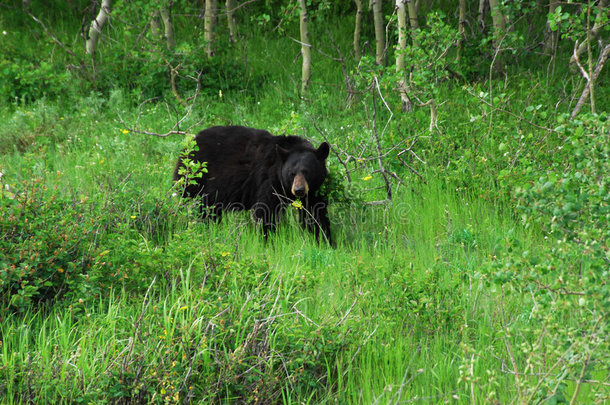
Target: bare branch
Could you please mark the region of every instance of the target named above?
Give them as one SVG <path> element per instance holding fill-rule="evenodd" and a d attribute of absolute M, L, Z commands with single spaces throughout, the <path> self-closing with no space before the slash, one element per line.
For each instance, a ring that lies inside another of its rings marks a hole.
<path fill-rule="evenodd" d="M 551 132 L 556 132 L 555 130 L 550 128 L 538 125 L 529 120 L 526 119 L 512 112 L 493 105 L 489 102 L 478 95 L 474 93 L 469 89 L 467 89 L 468 93 L 493 109 L 504 113 L 509 115 L 536 128 Z"/>
<path fill-rule="evenodd" d="M 203 120 L 203 119 L 190 126 L 184 131 L 179 129 L 182 123 L 190 116 L 199 94 L 201 90 L 201 77 L 203 72 L 200 71 L 196 79 L 197 83 L 195 94 L 188 99 L 193 101 L 188 106 L 186 113 L 174 125 L 171 130 L 164 133 L 160 133 L 152 131 L 142 130 L 139 127 L 140 114 L 138 117 L 135 128 L 132 127 L 122 119 L 122 117 L 117 113 L 119 117 L 118 121 L 127 131 L 140 134 L 149 135 L 160 137 L 166 137 L 172 135 L 193 135 L 190 131 L 193 127 L 198 126 Z M 156 100 L 153 98 L 144 101 L 138 109 L 141 112 L 143 105 L 154 100 Z"/>
<path fill-rule="evenodd" d="M 358 297 L 362 295 L 362 289 L 360 289 L 358 293 L 358 294 L 350 307 L 346 312 L 342 318 L 335 324 L 335 327 L 337 327 L 341 325 L 345 320 L 354 307 L 358 300 Z"/>
<path fill-rule="evenodd" d="M 378 157 L 377 158 L 378 165 L 385 183 L 387 197 L 391 202 L 392 198 L 392 192 L 391 185 L 387 176 L 387 173 L 383 166 L 381 144 L 380 137 L 377 131 L 377 108 L 375 100 L 375 90 L 378 90 L 380 97 L 388 110 L 389 110 L 391 115 L 386 124 L 382 133 L 383 134 L 393 115 L 387 104 L 383 98 L 379 85 L 377 77 L 375 75 L 374 80 L 375 85 L 373 89 L 373 107 L 374 111 L 373 120 L 373 135 L 375 139 Z"/>
<path fill-rule="evenodd" d="M 258 1 L 259 0 L 248 0 L 231 9 L 226 11 L 224 14 L 219 14 L 222 15 L 235 12 L 237 10 L 251 3 Z"/>
<path fill-rule="evenodd" d="M 578 56 L 576 52 L 576 48 L 575 46 L 574 59 L 578 66 L 581 71 L 581 74 L 586 78 L 587 82 L 579 99 L 574 109 L 571 114 L 571 118 L 573 118 L 577 115 L 584 104 L 591 90 L 591 86 L 593 86 L 606 62 L 610 53 L 610 44 L 607 44 L 601 51 L 593 73 L 593 77 L 591 79 L 583 68 L 579 61 Z"/>
<path fill-rule="evenodd" d="M 54 35 L 49 31 L 45 24 L 28 11 L 26 11 L 27 15 L 40 25 L 47 36 L 48 36 L 58 45 L 66 52 L 76 59 L 79 60 L 78 56 L 70 49 L 64 44 Z M 80 61 L 79 64 L 82 65 L 82 61 Z"/>
<path fill-rule="evenodd" d="M 573 59 L 574 61 L 577 65 L 581 73 L 589 84 L 591 80 L 588 74 L 582 65 L 581 65 L 577 51 L 579 45 L 578 40 L 576 40 L 574 48 Z"/>

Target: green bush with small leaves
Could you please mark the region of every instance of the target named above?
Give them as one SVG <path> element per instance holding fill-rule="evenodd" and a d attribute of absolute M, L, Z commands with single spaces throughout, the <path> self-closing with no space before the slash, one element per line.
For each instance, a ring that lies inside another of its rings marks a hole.
<path fill-rule="evenodd" d="M 99 257 L 93 244 L 96 230 L 96 218 L 89 216 L 86 204 L 82 201 L 71 201 L 63 198 L 55 192 L 49 192 L 39 178 L 29 182 L 24 182 L 10 189 L 0 188 L 0 208 L 3 214 L 0 220 L 0 286 L 2 304 L 21 310 L 46 302 L 52 302 L 66 295 L 73 296 L 89 293 L 86 287 L 90 285 L 89 272 L 92 266 L 99 265 Z"/>

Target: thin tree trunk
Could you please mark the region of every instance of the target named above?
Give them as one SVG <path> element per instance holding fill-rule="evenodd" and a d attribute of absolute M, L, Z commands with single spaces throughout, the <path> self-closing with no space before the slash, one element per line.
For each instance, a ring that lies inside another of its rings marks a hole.
<path fill-rule="evenodd" d="M 495 65 L 492 61 L 492 65 L 496 71 L 502 71 L 504 68 L 504 59 L 500 49 L 506 30 L 506 19 L 499 7 L 500 5 L 500 0 L 489 0 L 494 30 L 493 35 L 493 44 Z"/>
<path fill-rule="evenodd" d="M 551 31 L 550 25 L 547 20 L 546 29 L 545 52 L 546 54 L 554 55 L 557 46 L 558 36 L 558 31 Z M 559 2 L 558 0 L 549 0 L 549 4 L 548 6 L 549 10 L 549 14 L 553 14 L 555 12 Z"/>
<path fill-rule="evenodd" d="M 151 30 L 152 34 L 155 39 L 159 38 L 162 34 L 161 33 L 161 26 L 160 22 L 159 11 L 155 10 L 152 15 L 151 20 Z"/>
<path fill-rule="evenodd" d="M 485 26 L 485 16 L 487 1 L 489 0 L 479 0 L 478 11 L 478 22 L 481 29 L 484 30 Z"/>
<path fill-rule="evenodd" d="M 401 77 L 398 84 L 398 88 L 401 98 L 403 111 L 409 111 L 412 109 L 412 105 L 408 97 L 407 88 L 405 66 L 405 51 L 407 43 L 407 23 L 406 0 L 396 0 L 396 8 L 398 23 L 398 47 L 396 55 L 396 70 Z"/>
<path fill-rule="evenodd" d="M 491 9 L 492 17 L 496 39 L 503 33 L 505 32 L 506 26 L 506 21 L 504 16 L 499 8 L 500 2 L 499 0 L 489 0 L 489 4 Z"/>
<path fill-rule="evenodd" d="M 363 10 L 362 0 L 355 0 L 356 5 L 357 9 L 356 14 L 355 26 L 353 42 L 354 54 L 356 60 L 359 61 L 361 58 L 361 54 L 360 39 L 362 22 Z"/>
<path fill-rule="evenodd" d="M 169 12 L 166 7 L 161 7 L 160 12 L 161 18 L 164 24 L 164 36 L 167 43 L 168 49 L 173 49 L 176 45 L 174 35 L 173 27 L 170 16 Z"/>
<path fill-rule="evenodd" d="M 406 13 L 406 9 L 405 4 L 407 0 L 396 0 L 396 9 L 398 24 L 398 46 L 396 60 L 396 65 L 397 71 L 402 72 L 405 68 L 405 57 L 404 52 L 406 48 L 407 42 L 407 30 Z"/>
<path fill-rule="evenodd" d="M 299 0 L 300 8 L 300 28 L 301 50 L 303 62 L 302 68 L 301 93 L 304 95 L 309 85 L 311 74 L 311 48 L 308 29 L 308 17 L 306 5 L 306 0 Z"/>
<path fill-rule="evenodd" d="M 411 33 L 413 45 L 416 45 L 417 41 L 416 36 L 417 38 L 417 30 L 419 29 L 418 16 L 418 8 L 413 0 L 408 0 L 406 1 L 409 18 L 409 24 L 411 28 Z"/>
<path fill-rule="evenodd" d="M 380 65 L 384 65 L 385 53 L 385 46 L 384 29 L 382 9 L 382 0 L 372 0 L 372 8 L 374 17 L 374 21 L 376 42 L 376 63 Z"/>
<path fill-rule="evenodd" d="M 226 0 L 226 7 L 227 19 L 229 31 L 229 39 L 231 43 L 234 43 L 236 39 L 236 24 L 235 19 L 233 14 L 233 10 L 235 7 L 235 0 Z"/>
<path fill-rule="evenodd" d="M 459 18 L 458 29 L 459 37 L 457 51 L 457 61 L 459 64 L 462 55 L 464 46 L 465 38 L 466 11 L 466 0 L 459 0 Z"/>
<path fill-rule="evenodd" d="M 88 36 L 86 43 L 86 54 L 91 55 L 92 59 L 94 57 L 98 41 L 103 28 L 109 18 L 111 5 L 111 0 L 102 0 L 102 3 L 99 12 L 97 16 L 91 23 Z"/>
<path fill-rule="evenodd" d="M 217 0 L 206 0 L 205 14 L 204 19 L 204 38 L 206 42 L 206 53 L 209 58 L 213 57 L 215 53 L 214 34 L 214 28 L 217 17 Z"/>

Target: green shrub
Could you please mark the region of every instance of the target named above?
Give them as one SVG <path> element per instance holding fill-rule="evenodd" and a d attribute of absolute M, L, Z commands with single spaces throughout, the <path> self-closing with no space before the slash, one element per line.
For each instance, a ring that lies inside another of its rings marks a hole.
<path fill-rule="evenodd" d="M 91 202 L 88 198 L 64 195 L 57 190 L 48 190 L 41 179 L 37 178 L 9 186 L 0 181 L 0 287 L 1 295 L 0 304 L 20 310 L 63 299 L 72 304 L 83 304 L 106 294 L 108 288 L 124 286 L 135 294 L 146 291 L 152 279 L 159 276 L 171 276 L 171 269 L 187 268 L 192 255 L 182 255 L 185 249 L 180 249 L 173 255 L 170 247 L 165 253 L 164 246 L 172 229 L 178 206 L 150 196 L 139 198 L 117 192 Z M 197 250 L 192 244 L 185 244 L 193 253 Z"/>
<path fill-rule="evenodd" d="M 523 242 L 510 233 L 497 244 L 495 254 L 487 269 L 489 278 L 501 291 L 500 305 L 505 306 L 508 300 L 505 294 L 523 294 L 522 309 L 527 315 L 528 322 L 517 321 L 508 325 L 500 321 L 496 326 L 499 336 L 512 336 L 515 349 L 505 354 L 515 360 L 515 367 L 532 370 L 537 377 L 515 382 L 521 399 L 528 403 L 546 400 L 560 401 L 572 395 L 575 400 L 584 381 L 606 375 L 610 349 L 606 336 L 609 330 L 610 294 L 608 256 L 610 237 L 610 184 L 607 177 L 610 172 L 610 143 L 607 117 L 587 115 L 575 120 L 560 119 L 560 124 L 557 128 L 559 138 L 545 167 L 524 169 L 520 185 L 514 188 L 513 195 L 517 203 L 516 209 L 525 225 L 540 230 L 546 242 L 540 244 L 535 251 L 522 248 Z M 602 394 L 604 387 L 592 384 L 590 390 Z M 579 388 L 572 391 L 573 381 Z"/>
<path fill-rule="evenodd" d="M 74 294 L 89 282 L 88 271 L 92 265 L 99 264 L 92 245 L 95 234 L 95 219 L 89 215 L 84 201 L 72 201 L 64 199 L 55 192 L 49 192 L 39 178 L 31 181 L 25 181 L 13 188 L 8 189 L 1 183 L 0 200 L 0 278 L 1 304 L 22 310 L 30 306 L 54 300 L 68 294 Z"/>

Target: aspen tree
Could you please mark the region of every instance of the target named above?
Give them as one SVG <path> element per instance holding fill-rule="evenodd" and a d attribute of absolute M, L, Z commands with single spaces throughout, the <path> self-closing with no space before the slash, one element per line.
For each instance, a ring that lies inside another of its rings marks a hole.
<path fill-rule="evenodd" d="M 374 17 L 374 21 L 376 42 L 376 63 L 380 65 L 384 65 L 385 47 L 384 28 L 383 23 L 382 4 L 382 0 L 372 0 L 371 3 Z"/>
<path fill-rule="evenodd" d="M 204 30 L 204 38 L 206 42 L 206 54 L 209 58 L 213 57 L 215 53 L 214 34 L 214 28 L 217 17 L 217 0 L 206 0 L 205 3 Z"/>
<path fill-rule="evenodd" d="M 311 75 L 311 48 L 308 29 L 308 17 L 306 5 L 306 0 L 299 0 L 300 10 L 300 35 L 302 59 L 303 60 L 302 69 L 301 91 L 304 95 L 308 87 Z"/>

